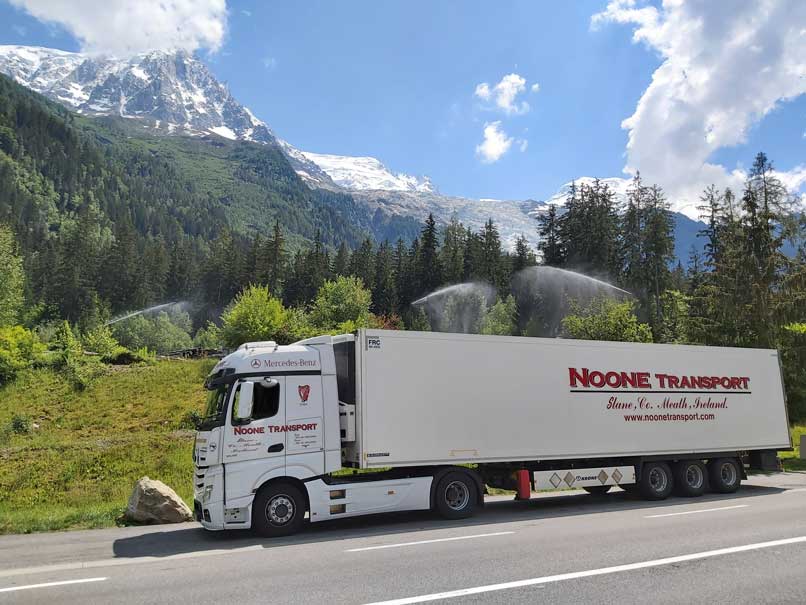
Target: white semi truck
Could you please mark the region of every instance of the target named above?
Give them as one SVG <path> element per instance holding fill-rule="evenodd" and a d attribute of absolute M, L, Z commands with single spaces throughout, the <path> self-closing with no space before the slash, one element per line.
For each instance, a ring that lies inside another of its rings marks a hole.
<path fill-rule="evenodd" d="M 197 519 L 208 529 L 251 528 L 266 536 L 289 535 L 306 522 L 401 510 L 434 510 L 449 518 L 467 517 L 482 503 L 485 485 L 515 490 L 518 498 L 528 498 L 532 489 L 566 489 L 577 486 L 599 495 L 616 485 L 656 501 L 671 495 L 699 496 L 707 489 L 725 493 L 737 490 L 747 468 L 776 469 L 778 450 L 791 448 L 784 392 L 777 351 L 767 350 L 430 333 L 361 329 L 355 334 L 316 337 L 283 347 L 271 342 L 246 343 L 218 363 L 208 377 L 209 403 L 194 444 L 194 506 Z"/>

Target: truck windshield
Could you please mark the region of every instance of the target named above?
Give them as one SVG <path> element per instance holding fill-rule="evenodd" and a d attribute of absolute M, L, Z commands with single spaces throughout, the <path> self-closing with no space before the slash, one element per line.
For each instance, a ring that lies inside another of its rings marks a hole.
<path fill-rule="evenodd" d="M 208 430 L 223 423 L 229 387 L 228 385 L 221 385 L 209 390 L 205 413 L 199 425 L 199 430 Z"/>

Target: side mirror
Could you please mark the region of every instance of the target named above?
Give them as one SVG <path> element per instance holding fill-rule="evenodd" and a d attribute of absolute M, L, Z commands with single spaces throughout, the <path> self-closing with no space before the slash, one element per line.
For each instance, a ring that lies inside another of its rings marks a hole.
<path fill-rule="evenodd" d="M 249 419 L 252 415 L 254 383 L 252 382 L 242 382 L 238 387 L 238 391 L 236 391 L 236 403 L 235 418 L 241 421 Z"/>

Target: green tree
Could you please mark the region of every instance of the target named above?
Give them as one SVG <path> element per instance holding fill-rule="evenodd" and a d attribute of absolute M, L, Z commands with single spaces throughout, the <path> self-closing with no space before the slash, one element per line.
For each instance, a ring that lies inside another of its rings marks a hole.
<path fill-rule="evenodd" d="M 416 278 L 418 293 L 425 294 L 437 289 L 442 284 L 442 268 L 439 255 L 439 241 L 438 232 L 433 214 L 429 214 L 426 220 L 420 236 L 419 256 L 416 265 Z"/>
<path fill-rule="evenodd" d="M 390 315 L 396 311 L 397 307 L 397 299 L 393 267 L 393 255 L 388 242 L 383 242 L 378 248 L 377 253 L 375 257 L 374 282 L 372 289 L 373 311 L 382 315 Z"/>
<path fill-rule="evenodd" d="M 459 222 L 457 216 L 453 215 L 449 223 L 445 228 L 443 236 L 443 244 L 440 254 L 440 260 L 443 271 L 443 283 L 452 284 L 463 281 L 464 269 L 465 245 L 466 234 L 463 225 Z"/>
<path fill-rule="evenodd" d="M 17 322 L 22 308 L 24 296 L 24 280 L 23 261 L 17 250 L 16 243 L 12 231 L 4 225 L 0 225 L 0 326 L 7 326 Z"/>
<path fill-rule="evenodd" d="M 272 296 L 267 286 L 250 285 L 243 290 L 227 308 L 222 315 L 221 338 L 226 346 L 233 348 L 247 342 L 275 340 L 282 332 L 286 319 L 286 311 L 280 300 Z"/>
<path fill-rule="evenodd" d="M 640 323 L 634 311 L 634 303 L 630 301 L 619 302 L 608 298 L 599 298 L 594 300 L 586 307 L 582 308 L 577 305 L 572 305 L 572 313 L 563 318 L 562 325 L 565 336 L 570 338 L 590 340 L 636 342 L 652 342 L 652 333 L 648 324 Z"/>
<path fill-rule="evenodd" d="M 514 296 L 510 295 L 505 299 L 498 299 L 496 303 L 486 311 L 481 323 L 480 333 L 488 335 L 515 335 L 517 332 L 517 305 Z"/>
<path fill-rule="evenodd" d="M 522 234 L 516 239 L 515 254 L 512 264 L 512 270 L 513 274 L 518 272 L 526 268 L 537 264 L 536 256 L 529 246 L 529 240 Z"/>
<path fill-rule="evenodd" d="M 312 306 L 310 317 L 311 323 L 318 328 L 324 331 L 342 330 L 348 323 L 355 327 L 367 326 L 370 318 L 371 294 L 358 277 L 340 277 L 332 281 L 326 281 L 320 289 Z"/>
<path fill-rule="evenodd" d="M 34 333 L 20 326 L 0 326 L 0 386 L 13 380 L 18 372 L 31 366 L 43 351 L 44 347 L 39 341 Z"/>
<path fill-rule="evenodd" d="M 538 248 L 542 256 L 542 264 L 550 266 L 562 266 L 565 261 L 565 251 L 562 243 L 560 229 L 560 222 L 558 218 L 556 205 L 551 204 L 546 211 L 540 214 L 538 218 L 540 240 Z"/>

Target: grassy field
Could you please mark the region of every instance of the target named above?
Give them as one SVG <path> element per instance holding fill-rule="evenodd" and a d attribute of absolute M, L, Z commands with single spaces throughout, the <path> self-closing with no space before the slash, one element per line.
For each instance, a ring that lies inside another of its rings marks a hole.
<path fill-rule="evenodd" d="M 23 374 L 12 384 L 0 390 L 0 533 L 14 533 L 60 529 L 113 526 L 124 509 L 134 482 L 144 475 L 163 481 L 172 487 L 187 501 L 192 501 L 192 445 L 194 432 L 183 421 L 190 410 L 202 410 L 204 399 L 203 378 L 211 366 L 210 361 L 160 361 L 153 365 L 138 367 L 113 367 L 83 392 L 76 392 L 57 374 L 50 370 L 32 370 Z M 11 430 L 13 416 L 23 416 L 28 422 L 28 433 L 16 433 Z"/>
<path fill-rule="evenodd" d="M 208 361 L 160 361 L 150 366 L 110 368 L 108 374 L 98 379 L 84 392 L 76 392 L 58 373 L 43 369 L 26 371 L 12 384 L 0 389 L 0 534 L 113 526 L 122 514 L 134 482 L 143 475 L 163 481 L 172 487 L 189 503 L 192 499 L 192 450 L 193 432 L 185 421 L 189 411 L 202 409 L 204 398 L 202 382 L 212 363 Z M 782 453 L 786 470 L 806 470 L 797 450 Z M 26 419 L 28 433 L 11 431 L 14 416 Z M 793 442 L 797 446 L 806 425 L 793 428 Z"/>

